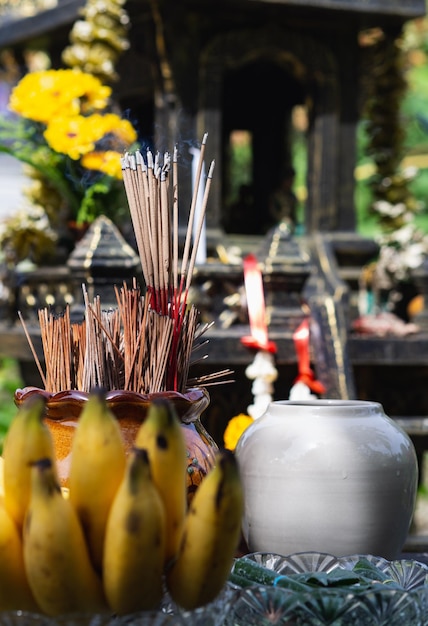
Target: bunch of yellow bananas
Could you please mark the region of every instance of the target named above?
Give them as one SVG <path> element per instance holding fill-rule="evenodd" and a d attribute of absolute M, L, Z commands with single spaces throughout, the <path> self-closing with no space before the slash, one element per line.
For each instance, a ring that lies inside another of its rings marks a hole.
<path fill-rule="evenodd" d="M 3 452 L 3 495 L 0 502 L 0 610 L 18 610 L 42 612 L 50 616 L 73 613 L 105 613 L 124 614 L 156 609 L 160 605 L 165 585 L 173 600 L 184 609 L 192 609 L 210 602 L 221 590 L 228 577 L 239 541 L 243 502 L 243 493 L 235 457 L 230 451 L 219 451 L 214 468 L 206 475 L 188 506 L 186 480 L 187 465 L 185 443 L 180 424 L 172 405 L 165 401 L 153 401 L 137 435 L 134 449 L 126 456 L 119 425 L 106 403 L 104 393 L 93 391 L 82 411 L 73 440 L 68 493 L 60 489 L 51 434 L 44 422 L 45 403 L 41 396 L 32 397 L 21 406 L 8 431 Z"/>

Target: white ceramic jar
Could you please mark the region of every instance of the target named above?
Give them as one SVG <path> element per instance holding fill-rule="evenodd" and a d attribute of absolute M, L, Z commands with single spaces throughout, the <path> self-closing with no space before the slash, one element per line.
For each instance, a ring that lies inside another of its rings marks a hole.
<path fill-rule="evenodd" d="M 370 554 L 390 559 L 397 558 L 406 540 L 414 510 L 417 492 L 418 464 L 413 444 L 407 434 L 385 414 L 382 406 L 377 402 L 330 400 L 310 400 L 306 401 L 278 401 L 270 403 L 264 415 L 253 422 L 240 438 L 236 451 L 244 487 L 245 503 L 243 534 L 250 551 L 272 552 L 284 555 L 309 551 L 324 552 L 339 556 L 355 554 Z"/>

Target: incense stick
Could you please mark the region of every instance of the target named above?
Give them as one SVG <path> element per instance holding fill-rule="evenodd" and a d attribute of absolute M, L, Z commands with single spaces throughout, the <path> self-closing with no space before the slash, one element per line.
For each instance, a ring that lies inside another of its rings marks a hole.
<path fill-rule="evenodd" d="M 43 384 L 46 389 L 46 378 L 41 366 L 41 364 L 27 328 L 20 310 L 18 311 L 18 315 L 22 325 L 25 334 L 38 370 L 42 380 Z"/>
<path fill-rule="evenodd" d="M 187 265 L 190 251 L 190 247 L 193 231 L 194 217 L 199 189 L 206 143 L 208 134 L 206 132 L 202 140 L 194 185 L 193 193 L 189 215 L 186 235 L 181 268 L 182 286 L 184 286 L 184 282 L 188 271 Z"/>
<path fill-rule="evenodd" d="M 173 289 L 176 294 L 178 287 L 178 217 L 179 213 L 178 204 L 178 174 L 177 151 L 177 147 L 174 147 L 173 158 L 173 197 L 172 201 L 173 205 L 173 220 L 172 224 L 173 234 Z"/>
<path fill-rule="evenodd" d="M 201 210 L 198 222 L 196 229 L 196 235 L 192 252 L 187 272 L 186 289 L 187 294 L 190 286 L 195 263 L 196 259 L 198 246 L 200 241 L 201 234 L 203 226 L 211 182 L 212 180 L 215 162 L 212 160 L 210 167 L 207 177 L 207 180 L 202 203 Z"/>
<path fill-rule="evenodd" d="M 71 323 L 69 309 L 57 317 L 46 308 L 39 311 L 39 319 L 45 363 L 44 373 L 21 314 L 19 315 L 45 388 L 52 392 L 73 389 L 87 391 L 96 386 L 112 389 L 124 389 L 147 394 L 170 390 L 184 392 L 190 383 L 216 384 L 229 370 L 189 379 L 189 369 L 194 352 L 207 344 L 201 337 L 212 325 L 198 323 L 199 313 L 194 305 L 188 305 L 187 300 L 203 225 L 214 168 L 213 160 L 206 178 L 201 210 L 195 225 L 195 211 L 202 173 L 207 134 L 205 134 L 201 144 L 180 269 L 179 256 L 179 207 L 178 150 L 174 148 L 173 154 L 146 151 L 145 159 L 139 150 L 134 154 L 126 153 L 121 159 L 124 187 L 126 193 L 146 290 L 143 295 L 135 278 L 131 288 L 124 283 L 120 289 L 114 287 L 117 307 L 112 310 L 104 311 L 98 295 L 90 302 L 86 288 L 82 284 L 85 315 L 81 324 Z M 171 172 L 172 186 L 169 178 Z"/>

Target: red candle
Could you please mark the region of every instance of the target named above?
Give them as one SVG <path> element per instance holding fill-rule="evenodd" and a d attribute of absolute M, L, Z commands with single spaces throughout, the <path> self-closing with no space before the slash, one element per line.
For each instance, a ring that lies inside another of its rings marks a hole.
<path fill-rule="evenodd" d="M 263 282 L 262 274 L 255 255 L 250 254 L 245 257 L 243 264 L 244 270 L 244 279 L 251 336 L 245 336 L 241 339 L 242 343 L 248 347 L 273 353 L 277 351 L 276 344 L 268 339 L 268 330 L 266 320 L 265 304 Z"/>
<path fill-rule="evenodd" d="M 293 334 L 293 339 L 296 351 L 298 363 L 298 375 L 294 382 L 295 385 L 298 382 L 302 382 L 313 392 L 317 394 L 325 393 L 325 387 L 321 382 L 315 379 L 315 375 L 310 366 L 310 332 L 308 319 L 304 319 Z"/>

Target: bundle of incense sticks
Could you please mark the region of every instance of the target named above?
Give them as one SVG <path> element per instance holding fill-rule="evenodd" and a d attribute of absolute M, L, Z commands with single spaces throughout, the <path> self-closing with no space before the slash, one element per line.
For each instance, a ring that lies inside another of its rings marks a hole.
<path fill-rule="evenodd" d="M 99 296 L 90 302 L 84 286 L 85 319 L 80 323 L 72 323 L 68 306 L 62 315 L 55 315 L 47 308 L 39 310 L 39 320 L 45 364 L 45 372 L 36 353 L 24 321 L 19 314 L 46 390 L 53 393 L 74 389 L 88 392 L 96 386 L 109 390 L 127 390 L 147 394 L 169 390 L 170 358 L 174 326 L 174 322 L 169 316 L 160 314 L 151 308 L 149 299 L 143 295 L 135 282 L 130 289 L 125 283 L 121 289 L 116 289 L 118 307 L 103 311 Z M 180 339 L 177 343 L 176 370 L 177 391 L 184 392 L 189 386 L 215 384 L 216 380 L 231 371 L 225 370 L 188 380 L 188 373 L 192 353 L 207 342 L 199 341 L 211 324 L 199 324 L 196 309 L 191 306 L 183 319 Z"/>
<path fill-rule="evenodd" d="M 54 393 L 75 388 L 87 392 L 98 386 L 108 390 L 121 389 L 147 394 L 171 390 L 185 392 L 189 386 L 217 384 L 218 380 L 230 374 L 230 370 L 224 370 L 192 379 L 188 378 L 192 354 L 207 342 L 199 340 L 212 324 L 199 324 L 197 310 L 187 302 L 215 162 L 210 165 L 198 219 L 195 225 L 195 213 L 207 135 L 204 134 L 189 215 L 183 254 L 179 262 L 177 150 L 172 157 L 164 153 L 162 161 L 158 153 L 154 156 L 148 151 L 145 160 L 139 150 L 134 154 L 126 154 L 121 161 L 125 188 L 147 292 L 142 293 L 134 278 L 131 289 L 125 283 L 121 289 L 115 288 L 117 307 L 104 312 L 99 297 L 90 302 L 84 285 L 83 290 L 85 316 L 82 324 L 71 323 L 69 309 L 59 316 L 44 308 L 38 312 L 45 363 L 43 371 L 22 316 L 19 315 L 46 390 Z"/>
<path fill-rule="evenodd" d="M 177 153 L 176 147 L 172 156 L 167 152 L 162 155 L 148 151 L 145 158 L 139 150 L 134 154 L 127 154 L 121 159 L 123 178 L 144 279 L 150 304 L 151 310 L 168 317 L 172 322 L 167 381 L 169 389 L 178 389 L 181 372 L 188 373 L 190 351 L 193 343 L 197 315 L 192 306 L 186 306 L 203 225 L 214 167 L 214 160 L 211 163 L 206 180 L 202 203 L 197 217 L 196 212 L 207 134 L 202 140 L 188 220 L 183 252 L 180 263 L 178 238 L 179 220 L 179 207 Z"/>
<path fill-rule="evenodd" d="M 214 166 L 214 161 L 211 162 L 206 181 L 202 204 L 196 217 L 196 208 L 199 190 L 207 135 L 205 134 L 202 141 L 189 215 L 182 259 L 179 264 L 178 227 L 178 196 L 177 149 L 174 149 L 172 161 L 169 153 L 164 153 L 162 161 L 159 152 L 155 156 L 148 150 L 145 160 L 140 150 L 133 154 L 126 154 L 121 160 L 124 183 L 143 273 L 152 308 L 160 313 L 175 318 L 185 306 L 191 281 L 202 231 Z M 172 184 L 169 183 L 172 172 Z M 196 235 L 192 237 L 195 229 Z"/>

